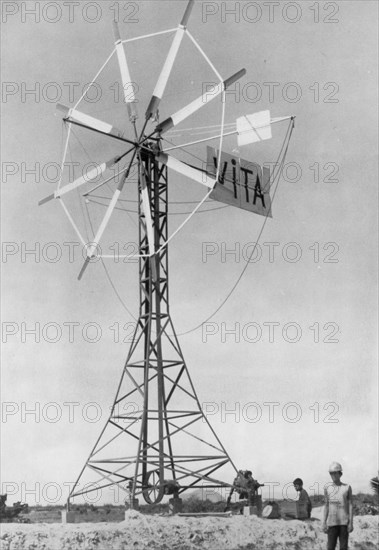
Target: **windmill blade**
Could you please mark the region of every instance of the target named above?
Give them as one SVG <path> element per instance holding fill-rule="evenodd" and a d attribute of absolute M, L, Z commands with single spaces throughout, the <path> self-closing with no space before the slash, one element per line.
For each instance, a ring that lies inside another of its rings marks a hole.
<path fill-rule="evenodd" d="M 38 205 L 42 205 L 46 203 L 55 198 L 59 198 L 64 195 L 76 188 L 96 178 L 100 175 L 105 172 L 105 170 L 113 165 L 118 161 L 119 157 L 114 157 L 108 161 L 101 164 L 90 171 L 85 175 L 84 175 L 72 182 L 60 188 L 52 194 L 39 201 Z"/>
<path fill-rule="evenodd" d="M 166 132 L 177 125 L 205 105 L 217 97 L 230 86 L 246 74 L 246 69 L 242 69 L 236 73 L 222 83 L 214 86 L 213 91 L 207 91 L 201 96 L 177 112 L 157 126 L 156 130 L 161 133 Z"/>
<path fill-rule="evenodd" d="M 155 118 L 158 110 L 159 104 L 162 98 L 169 78 L 176 58 L 185 32 L 188 21 L 192 11 L 195 0 L 189 0 L 187 7 L 181 22 L 176 32 L 167 57 L 159 77 L 145 115 L 147 120 L 151 118 Z"/>
<path fill-rule="evenodd" d="M 132 145 L 136 145 L 137 144 L 133 141 L 124 137 L 121 137 L 114 134 L 110 134 L 106 132 L 101 131 L 100 129 L 94 128 L 92 126 L 88 126 L 79 122 L 76 121 L 69 118 L 62 119 L 66 121 L 70 124 L 72 124 L 85 129 L 98 133 L 102 135 L 109 136 L 115 139 Z"/>
<path fill-rule="evenodd" d="M 111 216 L 115 207 L 122 190 L 129 175 L 129 168 L 119 183 L 108 206 L 106 213 L 96 234 L 94 238 L 94 242 L 92 246 L 88 248 L 87 255 L 87 260 L 92 259 L 96 246 L 101 238 L 105 230 Z"/>
<path fill-rule="evenodd" d="M 157 156 L 157 160 L 171 169 L 185 176 L 190 178 L 199 183 L 209 188 L 213 188 L 216 184 L 216 180 L 206 172 L 200 169 L 194 168 L 180 161 L 175 158 L 170 156 L 165 153 L 159 153 Z"/>
<path fill-rule="evenodd" d="M 128 169 L 125 175 L 124 175 L 119 184 L 112 197 L 107 209 L 104 217 L 95 236 L 92 244 L 88 247 L 87 252 L 87 256 L 78 277 L 79 281 L 81 279 L 92 257 L 93 257 L 97 247 L 99 244 L 102 236 L 110 220 L 112 214 L 116 206 L 119 197 L 121 193 L 129 174 L 129 170 Z M 149 206 L 149 200 L 147 196 L 147 203 Z M 151 212 L 150 214 L 150 221 L 151 219 Z"/>
<path fill-rule="evenodd" d="M 94 238 L 94 241 L 88 246 L 86 259 L 78 277 L 79 281 L 81 279 L 90 261 L 94 256 L 96 249 L 100 242 L 102 236 L 108 224 L 121 192 L 119 188 L 117 188 L 113 195 L 111 200 L 109 204 L 105 215 Z"/>
<path fill-rule="evenodd" d="M 104 133 L 112 135 L 116 137 L 123 137 L 123 132 L 117 128 L 94 117 L 85 114 L 75 109 L 66 106 L 61 104 L 57 104 L 56 108 L 65 114 L 65 118 L 69 118 L 81 123 L 86 126 Z"/>
<path fill-rule="evenodd" d="M 152 218 L 151 211 L 149 195 L 147 185 L 146 176 L 141 162 L 140 164 L 141 188 L 141 192 L 143 207 L 144 214 L 145 218 L 146 230 L 149 247 L 149 252 L 152 256 L 155 252 L 155 238 Z"/>
<path fill-rule="evenodd" d="M 124 47 L 121 38 L 117 22 L 115 20 L 113 23 L 113 27 L 115 39 L 115 44 L 118 60 L 123 88 L 124 94 L 124 100 L 127 105 L 130 119 L 134 122 L 138 117 L 136 106 L 136 100 L 134 92 L 133 84 L 131 80 L 130 74 L 127 62 Z"/>
<path fill-rule="evenodd" d="M 94 255 L 97 248 L 109 222 L 127 178 L 124 177 L 113 195 L 106 212 L 92 243 L 90 245 L 87 250 L 87 256 L 78 277 L 79 281 L 80 280 Z M 150 255 L 154 254 L 155 246 L 153 225 L 150 206 L 150 201 L 148 193 L 145 175 L 141 169 L 141 178 L 142 183 L 141 190 L 142 199 L 146 225 L 146 229 L 149 246 Z M 155 276 L 155 270 L 154 272 L 154 278 Z"/>
<path fill-rule="evenodd" d="M 237 119 L 238 145 L 239 146 L 245 145 L 265 140 L 271 139 L 272 137 L 270 111 L 266 110 L 250 115 L 246 115 Z"/>

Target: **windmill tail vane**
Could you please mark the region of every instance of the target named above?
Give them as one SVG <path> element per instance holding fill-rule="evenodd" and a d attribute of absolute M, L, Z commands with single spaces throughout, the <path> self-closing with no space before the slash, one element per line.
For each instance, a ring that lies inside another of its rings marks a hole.
<path fill-rule="evenodd" d="M 96 476 L 98 488 L 103 490 L 118 485 L 126 494 L 131 491 L 132 500 L 140 494 L 148 504 L 159 502 L 166 495 L 172 494 L 177 498 L 183 491 L 201 486 L 207 488 L 230 488 L 230 484 L 222 480 L 218 473 L 225 467 L 236 473 L 236 467 L 204 414 L 189 374 L 171 318 L 169 306 L 168 244 L 173 236 L 168 236 L 168 173 L 173 172 L 207 188 L 207 197 L 267 217 L 271 216 L 270 188 L 272 183 L 270 171 L 257 164 L 237 159 L 221 150 L 224 138 L 235 135 L 239 146 L 246 146 L 272 138 L 272 125 L 289 120 L 294 125 L 294 117 L 272 117 L 268 110 L 238 117 L 234 128 L 225 123 L 225 96 L 227 89 L 247 74 L 243 68 L 224 80 L 187 28 L 196 0 L 189 0 L 178 28 L 123 40 L 118 25 L 114 22 L 114 50 L 95 77 L 99 75 L 113 56 L 117 61 L 132 138 L 114 125 L 81 111 L 79 105 L 84 96 L 72 107 L 57 104 L 68 131 L 61 167 L 60 179 L 55 192 L 40 200 L 40 206 L 57 198 L 81 242 L 86 242 L 64 201 L 70 194 L 84 190 L 82 196 L 88 201 L 94 191 L 115 179 L 115 173 L 89 190 L 84 186 L 117 167 L 120 180 L 111 190 L 101 221 L 94 230 L 93 241 L 86 246 L 86 256 L 78 278 L 81 279 L 94 258 L 130 176 L 132 167 L 137 165 L 138 190 L 139 253 L 132 256 L 139 259 L 139 315 L 132 341 L 109 417 L 84 466 L 69 496 L 69 500 L 93 490 L 84 484 L 84 477 L 91 473 Z M 159 123 L 158 114 L 182 44 L 187 36 L 219 80 L 211 92 L 207 91 Z M 141 124 L 138 129 L 139 117 L 131 73 L 125 51 L 131 42 L 164 34 L 174 35 Z M 89 136 L 104 136 L 126 149 L 120 154 L 111 156 L 85 175 L 62 184 L 64 160 L 68 150 L 71 130 L 76 125 Z M 182 123 L 221 95 L 222 113 L 220 131 L 215 135 L 164 149 L 163 143 L 176 132 Z M 206 169 L 192 166 L 176 157 L 174 150 L 215 139 L 219 140 L 218 150 L 208 146 Z M 138 406 L 131 413 L 128 408 L 131 398 Z M 150 133 L 146 131 L 147 125 L 158 122 Z M 193 216 L 197 207 L 181 226 Z"/>

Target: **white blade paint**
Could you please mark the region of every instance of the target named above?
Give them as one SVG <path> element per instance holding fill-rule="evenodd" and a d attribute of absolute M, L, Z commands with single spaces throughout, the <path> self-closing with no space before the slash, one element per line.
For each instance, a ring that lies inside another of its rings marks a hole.
<path fill-rule="evenodd" d="M 176 32 L 168 54 L 154 90 L 152 98 L 146 112 L 146 118 L 155 117 L 161 100 L 162 98 L 179 50 L 182 40 L 184 36 L 187 24 L 194 4 L 194 0 L 190 0 L 187 6 L 185 13 L 179 26 Z"/>
<path fill-rule="evenodd" d="M 216 184 L 216 180 L 205 172 L 194 168 L 189 166 L 182 162 L 164 153 L 160 153 L 157 157 L 158 161 L 164 164 L 169 168 L 209 188 L 213 188 Z"/>
<path fill-rule="evenodd" d="M 124 47 L 121 39 L 118 25 L 114 20 L 113 24 L 114 28 L 115 42 L 116 51 L 118 60 L 123 88 L 125 104 L 129 104 L 132 114 L 136 119 L 137 115 L 135 104 L 136 100 L 134 92 L 134 84 L 131 80 L 130 74 L 127 62 Z"/>
<path fill-rule="evenodd" d="M 97 246 L 100 242 L 100 240 L 106 228 L 115 207 L 121 192 L 118 188 L 114 193 L 109 205 L 108 206 L 106 213 L 94 238 L 94 242 L 88 247 L 87 254 L 87 258 L 91 258 L 93 256 Z"/>
<path fill-rule="evenodd" d="M 76 180 L 62 187 L 55 192 L 55 198 L 58 198 L 67 193 L 78 187 L 95 179 L 103 173 L 104 173 L 107 168 L 115 163 L 116 157 L 107 162 L 105 162 L 89 171 L 89 172 Z"/>
<path fill-rule="evenodd" d="M 118 137 L 123 137 L 123 132 L 110 124 L 109 124 L 75 109 L 65 106 L 61 104 L 57 104 L 57 109 L 64 113 L 67 118 L 70 118 L 87 126 L 99 131 L 114 135 Z"/>
<path fill-rule="evenodd" d="M 177 112 L 157 126 L 157 131 L 163 133 L 174 127 L 204 106 L 217 97 L 232 84 L 242 77 L 247 72 L 243 69 L 223 82 L 216 85 L 213 85 L 198 98 Z"/>
<path fill-rule="evenodd" d="M 153 95 L 161 99 L 162 99 L 164 92 L 177 55 L 184 35 L 186 30 L 182 27 L 179 27 L 177 30 L 166 60 L 153 93 Z"/>
<path fill-rule="evenodd" d="M 115 157 L 110 160 L 101 164 L 102 165 L 97 166 L 88 172 L 84 175 L 72 182 L 66 185 L 61 187 L 51 195 L 39 201 L 39 205 L 44 204 L 55 198 L 59 198 L 64 195 L 73 190 L 93 180 L 105 172 L 106 169 L 115 164 L 117 157 Z"/>
<path fill-rule="evenodd" d="M 216 85 L 210 90 L 206 92 L 201 96 L 185 107 L 177 112 L 171 117 L 175 126 L 181 122 L 194 113 L 206 104 L 213 100 L 221 94 L 224 88 L 221 83 Z"/>
<path fill-rule="evenodd" d="M 149 245 L 149 249 L 150 255 L 153 255 L 155 251 L 155 240 L 154 236 L 153 223 L 151 213 L 150 202 L 148 192 L 146 185 L 143 185 L 141 191 L 144 212 L 146 227 L 147 236 Z"/>

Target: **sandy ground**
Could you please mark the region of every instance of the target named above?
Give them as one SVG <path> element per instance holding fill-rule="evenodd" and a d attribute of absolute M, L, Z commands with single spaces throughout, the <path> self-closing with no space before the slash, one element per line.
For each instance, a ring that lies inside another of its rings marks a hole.
<path fill-rule="evenodd" d="M 260 519 L 254 516 L 235 516 L 228 518 L 211 517 L 199 518 L 171 516 L 145 516 L 135 511 L 129 511 L 124 522 L 119 523 L 77 524 L 1 524 L 1 550 L 8 550 L 93 550 L 193 550 L 197 549 L 218 550 L 283 550 L 326 550 L 326 535 L 321 532 L 319 519 L 304 521 L 292 520 L 292 521 Z M 355 530 L 350 536 L 349 550 L 374 550 L 378 549 L 378 516 L 360 516 L 355 518 Z"/>

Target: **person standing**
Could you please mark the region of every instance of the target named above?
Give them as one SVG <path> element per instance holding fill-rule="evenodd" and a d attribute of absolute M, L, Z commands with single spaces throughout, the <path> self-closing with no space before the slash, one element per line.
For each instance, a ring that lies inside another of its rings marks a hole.
<path fill-rule="evenodd" d="M 349 533 L 353 531 L 353 514 L 352 489 L 350 485 L 341 482 L 342 472 L 342 467 L 340 463 L 336 462 L 332 462 L 329 467 L 329 473 L 332 479 L 332 483 L 326 485 L 324 492 L 325 501 L 324 514 L 322 528 L 328 535 L 328 543 L 327 550 L 335 550 L 339 539 L 339 550 L 348 550 L 348 541 Z"/>

